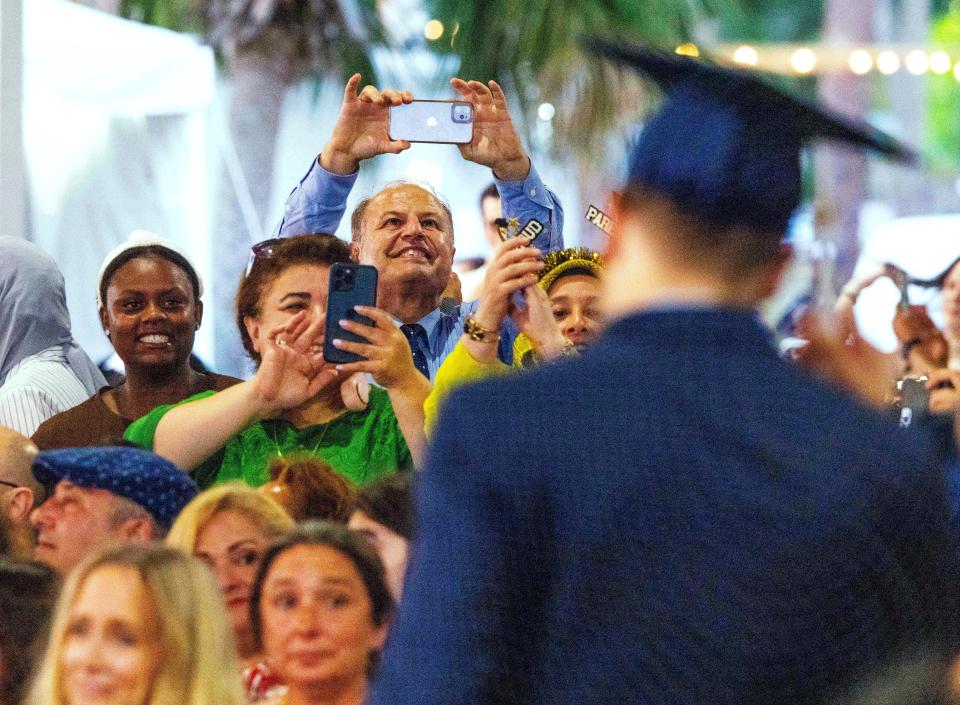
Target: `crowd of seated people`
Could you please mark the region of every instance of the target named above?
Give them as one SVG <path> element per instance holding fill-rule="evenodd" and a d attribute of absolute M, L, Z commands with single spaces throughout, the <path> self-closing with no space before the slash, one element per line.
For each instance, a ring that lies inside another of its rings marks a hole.
<path fill-rule="evenodd" d="M 498 392 L 582 363 L 624 370 L 635 360 L 624 341 L 651 323 L 632 319 L 634 283 L 669 330 L 660 359 L 683 365 L 688 378 L 671 404 L 717 412 L 724 394 L 696 387 L 713 348 L 727 364 L 745 346 L 786 379 L 807 379 L 807 373 L 768 354 L 753 327 L 756 303 L 773 290 L 783 259 L 767 232 L 737 231 L 737 244 L 700 244 L 703 222 L 663 194 L 632 186 L 617 207 L 624 227 L 648 234 L 655 247 L 625 236 L 608 257 L 584 248 L 564 248 L 562 205 L 541 181 L 511 121 L 500 86 L 453 79 L 452 88 L 474 104 L 474 141 L 459 148 L 463 158 L 490 168 L 494 184 L 481 199 L 490 221 L 540 223 L 532 241 L 502 230 L 472 298 L 450 297 L 455 236 L 450 208 L 439 194 L 421 184 L 395 181 L 359 203 L 351 216 L 351 243 L 334 236 L 362 161 L 411 147 L 389 137 L 389 108 L 414 100 L 410 93 L 360 86 L 352 77 L 330 139 L 289 198 L 275 237 L 253 246 L 235 293 L 236 328 L 256 371 L 246 380 L 195 370 L 189 362 L 203 313 L 203 283 L 188 254 L 169 241 L 139 230 L 104 258 L 96 294 L 103 329 L 124 365 L 124 379 L 110 387 L 71 337 L 62 280 L 51 260 L 31 244 L 0 237 L 0 365 L 0 705 L 240 705 L 359 705 L 391 702 L 374 685 L 382 671 L 389 685 L 405 667 L 411 683 L 439 683 L 456 703 L 459 681 L 418 669 L 453 667 L 471 648 L 486 654 L 471 664 L 486 680 L 477 697 L 488 703 L 546 702 L 528 696 L 536 687 L 499 668 L 505 654 L 516 648 L 531 682 L 551 669 L 533 662 L 536 645 L 519 643 L 575 578 L 549 576 L 549 563 L 584 559 L 600 582 L 564 608 L 572 615 L 591 610 L 601 628 L 639 618 L 625 606 L 634 593 L 608 577 L 622 543 L 652 554 L 662 537 L 629 535 L 644 520 L 680 533 L 723 511 L 698 505 L 695 517 L 659 516 L 665 508 L 592 487 L 591 455 L 600 445 L 620 450 L 645 440 L 608 429 L 582 441 L 589 454 L 520 455 L 528 439 L 577 449 L 580 438 L 502 411 L 551 397 L 544 414 L 564 414 L 586 398 L 594 422 L 607 408 L 588 399 L 594 390 L 614 407 L 639 394 L 645 369 L 631 369 L 632 387 L 596 374 L 560 388 L 526 388 L 521 398 Z M 848 389 L 843 393 L 804 381 L 865 428 L 883 415 L 867 386 L 893 388 L 895 375 L 881 379 L 852 329 L 836 347 L 813 330 L 806 364 Z M 906 361 L 929 376 L 934 411 L 960 410 L 960 374 L 950 366 L 958 307 L 948 301 L 946 339 L 938 338 L 919 309 L 897 314 Z M 776 439 L 731 440 L 703 411 L 683 444 L 651 428 L 651 449 L 665 473 L 684 452 L 713 443 L 732 463 L 768 463 L 772 483 L 786 474 L 799 493 L 820 481 L 797 479 L 775 457 Z M 377 306 L 357 308 L 373 325 L 353 320 L 335 322 L 360 340 L 326 339 L 330 267 L 351 262 L 377 267 Z M 700 590 L 706 602 L 728 592 L 697 571 L 703 556 L 668 552 L 642 576 L 651 585 L 666 584 L 670 566 L 691 579 L 678 604 L 658 603 L 654 623 Z M 559 495 L 539 491 L 562 460 L 581 463 L 583 490 L 561 478 L 575 509 L 550 503 Z M 458 641 L 417 625 L 431 605 L 476 629 Z M 592 526 L 571 545 L 558 544 L 556 530 L 610 507 L 617 526 Z M 837 627 L 839 640 L 865 626 L 868 653 L 874 607 L 899 625 L 896 607 L 871 604 Z M 628 702 L 646 688 L 673 692 L 669 683 L 636 684 L 625 666 L 622 690 L 580 702 Z M 398 654 L 416 653 L 411 644 L 434 644 L 441 653 L 438 663 L 390 661 L 393 636 Z M 813 527 L 803 525 L 804 537 L 770 560 L 778 565 L 821 545 Z M 842 587 L 870 592 L 877 577 L 855 565 Z M 461 416 L 468 384 L 482 381 L 483 411 Z M 699 496 L 697 481 L 650 476 L 651 486 L 677 482 L 677 496 Z M 551 622 L 552 646 L 571 647 L 584 624 L 563 633 Z M 530 611 L 506 604 L 514 591 L 543 597 Z M 361 359 L 335 364 L 324 357 L 324 342 Z M 777 505 L 759 502 L 751 519 L 779 521 Z M 842 542 L 857 529 L 832 516 L 832 538 Z M 759 647 L 750 653 L 773 674 L 779 664 Z M 749 495 L 756 479 L 729 474 L 731 484 Z M 880 560 L 913 562 L 867 541 Z M 444 575 L 423 577 L 438 555 L 446 555 Z M 936 515 L 925 551 L 942 549 Z M 709 628 L 735 630 L 737 620 L 718 615 Z M 481 516 L 457 513 L 479 497 L 485 504 Z M 851 284 L 842 296 L 849 304 L 871 280 Z M 722 475 L 728 469 L 711 456 L 702 471 Z M 883 481 L 915 500 L 910 481 Z M 534 544 L 548 552 L 530 561 L 519 549 Z M 944 301 L 956 287 L 954 267 L 945 275 Z M 756 413 L 753 408 L 734 408 L 727 423 Z M 888 516 L 887 496 L 877 491 L 878 515 Z M 488 464 L 500 468 L 496 485 L 482 474 Z M 598 354 L 608 329 L 618 345 Z M 421 517 L 431 537 L 420 550 Z M 653 371 L 656 380 L 670 379 L 664 364 Z M 648 702 L 691 702 L 657 695 Z M 740 249 L 759 249 L 758 264 Z M 669 317 L 692 321 L 693 333 Z M 476 445 L 474 430 L 492 442 Z M 618 294 L 604 289 L 609 274 Z"/>

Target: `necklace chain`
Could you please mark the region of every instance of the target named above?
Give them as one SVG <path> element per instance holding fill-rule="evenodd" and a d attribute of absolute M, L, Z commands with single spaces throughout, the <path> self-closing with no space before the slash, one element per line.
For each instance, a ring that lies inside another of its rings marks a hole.
<path fill-rule="evenodd" d="M 310 452 L 310 455 L 315 457 L 319 456 L 318 451 L 331 425 L 338 417 L 335 417 L 326 423 L 320 435 L 320 437 Z M 281 458 L 285 458 L 285 455 L 280 447 L 278 436 L 278 425 L 274 425 L 272 434 L 272 439 L 274 443 L 277 456 Z"/>

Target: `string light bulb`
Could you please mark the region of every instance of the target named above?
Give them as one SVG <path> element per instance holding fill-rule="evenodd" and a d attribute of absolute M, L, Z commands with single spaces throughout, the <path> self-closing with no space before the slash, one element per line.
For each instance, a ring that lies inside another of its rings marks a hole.
<path fill-rule="evenodd" d="M 929 66 L 931 71 L 936 74 L 941 75 L 949 73 L 952 66 L 952 62 L 950 56 L 944 51 L 940 50 L 931 54 L 929 58 Z"/>
<path fill-rule="evenodd" d="M 885 75 L 891 75 L 897 72 L 900 68 L 900 59 L 896 52 L 887 49 L 879 54 L 876 61 L 878 70 Z"/>
<path fill-rule="evenodd" d="M 791 65 L 796 72 L 802 74 L 809 74 L 815 68 L 817 61 L 816 54 L 809 48 L 796 49 L 791 58 Z"/>
<path fill-rule="evenodd" d="M 858 75 L 864 75 L 870 72 L 873 67 L 873 59 L 870 52 L 864 49 L 859 49 L 852 52 L 849 58 L 849 65 L 852 71 Z"/>
<path fill-rule="evenodd" d="M 736 49 L 733 55 L 734 62 L 745 65 L 753 66 L 757 65 L 759 59 L 757 51 L 752 47 L 744 44 Z"/>
<path fill-rule="evenodd" d="M 444 29 L 443 23 L 436 19 L 432 19 L 427 22 L 424 28 L 424 34 L 426 38 L 431 41 L 434 41 L 438 39 L 443 35 Z"/>
<path fill-rule="evenodd" d="M 916 49 L 907 54 L 905 61 L 907 71 L 913 75 L 921 75 L 925 73 L 929 70 L 929 58 L 924 50 Z"/>
<path fill-rule="evenodd" d="M 699 48 L 694 43 L 685 43 L 676 47 L 675 52 L 676 54 L 695 58 L 700 56 Z"/>

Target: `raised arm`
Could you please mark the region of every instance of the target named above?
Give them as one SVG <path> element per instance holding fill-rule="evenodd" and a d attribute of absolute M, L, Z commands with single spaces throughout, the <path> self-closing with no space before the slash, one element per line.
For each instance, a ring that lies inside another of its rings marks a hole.
<path fill-rule="evenodd" d="M 329 140 L 300 183 L 288 197 L 283 218 L 276 230 L 277 236 L 284 237 L 313 232 L 335 232 L 345 211 L 347 197 L 356 179 L 360 162 L 380 154 L 402 152 L 410 146 L 408 142 L 391 140 L 389 136 L 389 106 L 412 102 L 412 93 L 392 90 L 380 91 L 370 84 L 357 93 L 361 78 L 360 74 L 354 74 L 346 84 L 340 113 Z"/>
<path fill-rule="evenodd" d="M 462 156 L 466 159 L 491 168 L 500 195 L 504 219 L 515 220 L 521 229 L 534 219 L 544 227 L 531 242 L 545 252 L 563 248 L 563 210 L 557 197 L 545 187 L 531 161 L 512 122 L 503 90 L 494 80 L 486 84 L 454 78 L 450 84 L 462 98 L 474 104 L 474 137 L 471 143 L 459 146 Z"/>

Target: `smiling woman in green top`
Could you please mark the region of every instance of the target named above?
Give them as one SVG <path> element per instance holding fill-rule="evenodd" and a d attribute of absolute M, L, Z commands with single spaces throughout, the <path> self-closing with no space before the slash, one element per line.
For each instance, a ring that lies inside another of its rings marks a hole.
<path fill-rule="evenodd" d="M 386 389 L 371 388 L 365 411 L 348 411 L 341 396 L 337 369 L 322 360 L 322 352 L 329 268 L 332 263 L 349 261 L 349 246 L 332 235 L 306 235 L 255 245 L 253 263 L 237 291 L 237 319 L 244 346 L 259 367 L 254 377 L 223 392 L 198 394 L 177 405 L 160 407 L 130 426 L 124 437 L 190 470 L 201 487 L 238 478 L 256 487 L 268 481 L 268 463 L 276 457 L 303 454 L 318 456 L 347 478 L 360 485 L 396 471 L 410 469 L 413 463 L 403 432 L 422 435 L 424 382 L 414 366 L 407 343 L 386 313 L 374 308 L 363 312 L 377 322 L 378 333 L 367 337 L 379 339 L 383 357 L 393 360 Z"/>

